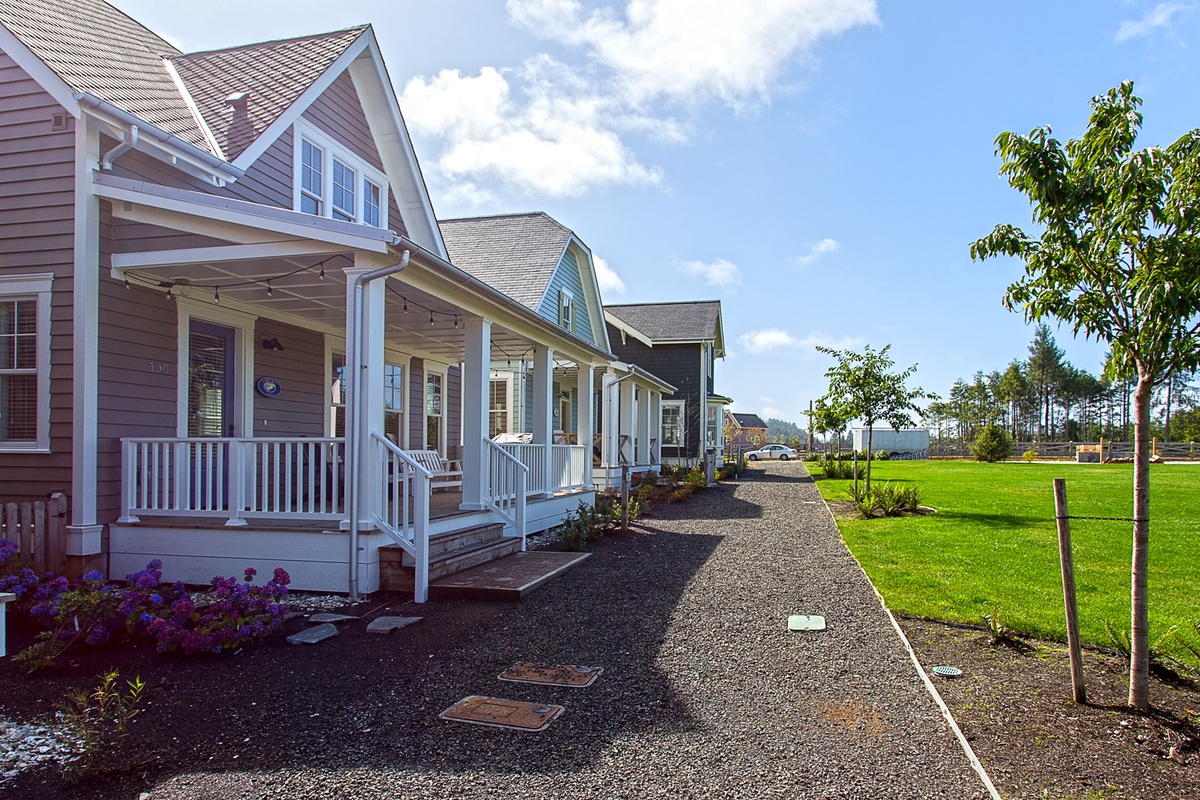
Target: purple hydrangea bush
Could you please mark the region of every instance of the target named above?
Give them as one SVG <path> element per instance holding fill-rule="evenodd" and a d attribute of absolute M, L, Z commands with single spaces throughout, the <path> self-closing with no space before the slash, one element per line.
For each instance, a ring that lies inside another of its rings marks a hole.
<path fill-rule="evenodd" d="M 8 539 L 0 539 L 0 591 L 18 594 L 17 607 L 47 629 L 39 635 L 39 641 L 16 656 L 32 671 L 46 665 L 68 648 L 80 644 L 101 645 L 122 628 L 130 635 L 154 638 L 158 651 L 188 654 L 215 653 L 236 647 L 246 640 L 279 631 L 287 611 L 286 598 L 290 575 L 277 567 L 271 580 L 261 586 L 252 584 L 257 571 L 248 567 L 241 582 L 233 578 L 214 577 L 208 590 L 193 597 L 181 582 L 167 584 L 162 581 L 162 560 L 154 559 L 142 570 L 126 576 L 126 585 L 111 584 L 100 571 L 89 571 L 76 583 L 48 572 L 42 576 L 18 562 L 18 547 Z"/>

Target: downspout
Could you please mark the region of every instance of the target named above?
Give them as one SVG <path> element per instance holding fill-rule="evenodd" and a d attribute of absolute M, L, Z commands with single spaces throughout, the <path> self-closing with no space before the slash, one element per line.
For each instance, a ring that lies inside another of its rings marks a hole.
<path fill-rule="evenodd" d="M 127 133 L 122 142 L 117 145 L 102 155 L 100 165 L 101 169 L 107 171 L 111 170 L 116 159 L 136 146 L 139 139 L 139 126 L 135 124 L 130 124 Z"/>
<path fill-rule="evenodd" d="M 363 289 L 367 283 L 398 273 L 407 267 L 411 255 L 409 250 L 404 250 L 398 263 L 358 275 L 354 280 L 352 306 L 352 333 L 348 356 L 350 384 L 348 388 L 353 415 L 349 422 L 347 434 L 351 468 L 347 473 L 345 490 L 349 496 L 349 597 L 356 603 L 359 599 L 359 554 L 358 550 L 360 503 L 360 450 L 363 444 L 363 420 L 360 388 L 363 382 L 361 372 L 368 365 L 360 363 L 363 344 Z"/>

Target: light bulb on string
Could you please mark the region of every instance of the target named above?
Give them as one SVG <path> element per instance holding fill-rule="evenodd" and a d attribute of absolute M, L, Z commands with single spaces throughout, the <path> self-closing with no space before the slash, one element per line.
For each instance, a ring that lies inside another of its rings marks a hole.
<path fill-rule="evenodd" d="M 214 287 L 214 304 L 220 304 L 220 300 L 219 287 Z"/>
<path fill-rule="evenodd" d="M 430 326 L 434 326 L 435 325 L 435 321 L 433 312 L 431 310 L 430 315 L 429 322 Z"/>
<path fill-rule="evenodd" d="M 267 288 L 266 289 L 267 296 L 269 297 L 273 296 L 273 291 L 271 281 L 268 279 L 266 283 Z"/>

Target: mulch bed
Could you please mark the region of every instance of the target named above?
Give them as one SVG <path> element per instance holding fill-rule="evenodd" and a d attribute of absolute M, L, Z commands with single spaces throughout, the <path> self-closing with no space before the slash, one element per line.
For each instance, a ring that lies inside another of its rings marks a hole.
<path fill-rule="evenodd" d="M 901 625 L 927 671 L 937 664 L 962 668 L 963 676 L 953 679 L 932 679 L 999 791 L 1007 798 L 1138 798 L 1142 800 L 1169 800 L 1200 796 L 1200 688 L 1189 682 L 1152 677 L 1150 714 L 1140 714 L 1126 707 L 1128 662 L 1121 657 L 1085 650 L 1084 669 L 1088 704 L 1076 705 L 1072 700 L 1068 654 L 1063 644 L 1029 640 L 992 645 L 988 633 L 919 619 L 901 619 Z"/>

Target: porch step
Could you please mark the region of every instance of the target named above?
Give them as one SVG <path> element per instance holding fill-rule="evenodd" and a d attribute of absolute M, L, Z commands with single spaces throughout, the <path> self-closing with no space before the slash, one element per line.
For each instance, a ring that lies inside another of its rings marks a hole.
<path fill-rule="evenodd" d="M 439 555 L 433 556 L 433 543 L 431 539 L 431 554 L 429 570 L 430 584 L 463 571 L 504 557 L 520 550 L 521 542 L 519 538 L 486 535 L 483 542 L 470 542 L 474 536 L 463 536 L 460 548 L 448 550 L 441 546 Z M 385 591 L 412 591 L 414 586 L 415 569 L 405 551 L 397 545 L 380 548 L 380 575 L 381 589 Z"/>
<path fill-rule="evenodd" d="M 587 553 L 575 553 L 535 551 L 531 552 L 517 552 L 495 561 L 463 571 L 431 583 L 429 591 L 431 599 L 461 598 L 483 600 L 503 600 L 516 601 L 558 575 L 572 568 L 591 555 Z"/>
<path fill-rule="evenodd" d="M 491 523 L 457 530 L 444 532 L 431 535 L 429 545 L 431 562 L 447 554 L 460 550 L 473 547 L 502 539 L 504 526 L 502 523 Z M 399 548 L 402 554 L 402 565 L 412 566 L 415 562 L 410 554 Z"/>

